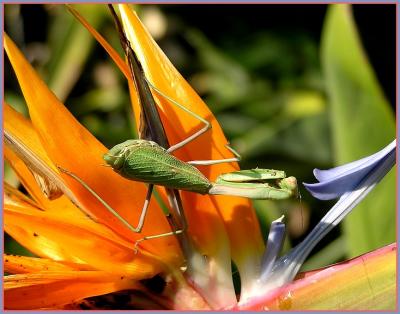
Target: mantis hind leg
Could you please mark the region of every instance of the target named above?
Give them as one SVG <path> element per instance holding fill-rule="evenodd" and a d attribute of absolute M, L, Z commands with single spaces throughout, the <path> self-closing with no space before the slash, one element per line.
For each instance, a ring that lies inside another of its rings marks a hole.
<path fill-rule="evenodd" d="M 127 221 L 114 209 L 105 201 L 90 187 L 86 184 L 83 180 L 73 173 L 61 167 L 57 166 L 60 171 L 66 174 L 74 179 L 79 183 L 95 197 L 106 209 L 110 212 L 122 223 L 130 230 L 136 233 L 140 233 L 143 227 L 144 223 L 151 197 L 153 189 L 153 184 L 149 184 L 146 197 L 140 216 L 138 224 L 135 228 Z"/>
<path fill-rule="evenodd" d="M 241 156 L 231 147 L 230 148 L 229 144 L 226 144 L 225 147 L 234 154 L 235 157 L 231 158 L 215 160 L 207 160 L 191 161 L 187 161 L 188 164 L 195 165 L 211 165 L 223 163 L 232 162 L 238 162 L 241 160 Z"/>
<path fill-rule="evenodd" d="M 57 166 L 58 169 L 62 172 L 73 178 L 92 194 L 106 209 L 110 212 L 122 223 L 130 230 L 136 233 L 140 233 L 143 227 L 152 195 L 154 184 L 149 184 L 147 191 L 146 197 L 140 216 L 138 224 L 135 228 L 126 220 L 114 209 L 97 194 L 91 187 L 86 184 L 83 180 L 73 173 L 61 167 Z M 143 238 L 136 241 L 134 247 L 135 251 L 137 251 L 138 244 L 144 240 L 159 238 L 161 237 L 174 235 L 182 233 L 187 229 L 186 223 L 182 229 L 162 234 L 156 235 L 146 236 Z"/>
<path fill-rule="evenodd" d="M 177 229 L 180 227 L 176 225 L 176 224 L 171 214 L 170 213 L 166 214 L 166 217 L 171 227 L 174 231 L 169 232 L 155 235 L 147 236 L 143 237 L 145 238 L 140 239 L 135 242 L 135 253 L 136 251 L 137 253 L 139 244 L 143 241 L 148 240 L 159 238 L 163 237 L 176 235 L 185 233 L 188 228 L 188 224 L 184 213 L 183 210 L 181 202 L 176 198 L 173 197 L 169 199 L 171 206 L 173 206 L 175 206 L 181 210 L 179 212 L 181 216 L 179 220 L 182 224 L 180 229 Z M 174 202 L 176 203 L 173 205 L 171 204 Z"/>
<path fill-rule="evenodd" d="M 134 249 L 136 254 L 138 252 L 138 248 L 140 243 L 146 240 L 148 240 L 160 238 L 170 236 L 178 235 L 183 233 L 186 232 L 187 228 L 187 225 L 186 225 L 181 229 L 165 233 L 154 235 L 146 236 L 136 241 L 135 242 Z M 170 217 L 168 215 L 167 217 L 168 221 Z"/>

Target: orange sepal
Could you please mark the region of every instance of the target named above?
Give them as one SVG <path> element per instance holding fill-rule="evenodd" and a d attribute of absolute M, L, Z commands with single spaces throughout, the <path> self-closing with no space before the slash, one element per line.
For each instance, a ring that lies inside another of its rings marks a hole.
<path fill-rule="evenodd" d="M 5 144 L 4 149 L 4 156 L 16 173 L 21 182 L 30 195 L 43 210 L 48 210 L 52 209 L 57 210 L 60 214 L 64 214 L 68 213 L 71 219 L 82 219 L 84 215 L 67 197 L 63 196 L 52 201 L 46 198 L 46 197 L 39 186 L 32 173 L 23 161 L 9 148 Z M 4 105 L 4 127 L 7 132 L 11 134 L 34 154 L 37 159 L 41 160 L 42 163 L 47 165 L 54 173 L 58 174 L 58 170 L 48 157 L 42 146 L 38 136 L 30 121 L 19 113 L 6 103 Z"/>
<path fill-rule="evenodd" d="M 132 79 L 128 65 L 124 61 L 114 49 L 89 23 L 81 14 L 70 5 L 67 5 L 67 7 L 74 16 L 93 36 L 102 46 L 113 60 L 120 70 L 128 80 L 132 80 Z"/>
<path fill-rule="evenodd" d="M 87 216 L 64 195 L 54 200 L 50 200 L 46 198 L 33 176 L 32 173 L 22 160 L 8 147 L 4 145 L 4 156 L 14 170 L 22 184 L 29 194 L 33 198 L 34 202 L 30 201 L 30 204 L 45 211 L 52 210 L 59 215 L 71 221 L 86 220 Z M 4 190 L 6 197 L 15 199 L 24 206 L 24 201 L 31 200 L 21 193 L 16 189 L 11 187 L 5 181 L 4 186 Z"/>
<path fill-rule="evenodd" d="M 202 100 L 174 67 L 151 37 L 138 18 L 128 5 L 122 4 L 119 6 L 124 27 L 131 44 L 142 64 L 147 78 L 160 90 L 166 95 L 202 117 L 211 123 L 212 129 L 176 152 L 176 156 L 183 160 L 197 160 L 220 159 L 232 157 L 231 153 L 225 148 L 226 139 L 216 119 Z M 216 207 L 222 216 L 232 244 L 232 255 L 239 268 L 254 269 L 258 267 L 246 267 L 245 264 L 255 266 L 260 259 L 263 249 L 263 243 L 256 216 L 248 200 L 235 197 L 220 197 L 202 196 L 192 193 L 182 192 L 185 210 L 187 214 L 191 233 L 194 239 L 199 239 L 199 245 L 207 252 L 217 253 L 225 244 L 222 234 L 224 233 L 219 216 L 215 210 Z M 202 123 L 171 103 L 164 97 L 152 92 L 158 104 L 161 118 L 171 144 L 181 141 L 202 127 Z M 198 167 L 204 174 L 212 180 L 222 173 L 230 172 L 239 169 L 235 163 L 226 163 L 217 165 Z M 131 92 L 137 124 L 138 126 L 140 109 L 135 91 Z"/>
<path fill-rule="evenodd" d="M 3 111 L 4 115 L 4 129 L 8 131 L 22 142 L 23 142 L 25 146 L 29 147 L 32 152 L 46 164 L 50 167 L 55 171 L 58 172 L 57 168 L 55 166 L 51 161 L 44 150 L 39 138 L 30 121 L 11 107 L 8 103 L 4 103 Z"/>
<path fill-rule="evenodd" d="M 38 134 L 47 154 L 53 163 L 76 174 L 100 195 L 103 199 L 120 213 L 127 221 L 136 226 L 143 204 L 146 188 L 144 184 L 126 180 L 108 168 L 103 166 L 102 156 L 106 152 L 106 148 L 91 135 L 68 111 L 37 75 L 31 66 L 8 36 L 4 33 L 4 46 L 17 77 L 29 109 L 30 116 L 34 127 Z M 155 202 L 151 202 L 145 225 L 141 234 L 133 233 L 103 206 L 84 188 L 77 182 L 68 176 L 63 174 L 64 180 L 84 208 L 102 223 L 110 227 L 117 233 L 133 241 L 141 238 L 146 235 L 151 235 L 169 232 L 169 226 L 160 208 Z M 155 240 L 142 242 L 142 247 L 159 255 L 166 261 L 181 264 L 180 250 L 174 237 L 164 237 Z"/>
<path fill-rule="evenodd" d="M 54 308 L 60 307 L 88 297 L 105 294 L 127 289 L 134 289 L 138 287 L 137 283 L 129 277 L 117 276 L 101 271 L 54 271 L 50 272 L 41 272 L 29 274 L 23 274 L 6 276 L 4 280 L 4 303 L 5 309 L 19 310 Z"/>
<path fill-rule="evenodd" d="M 191 221 L 196 221 L 196 225 L 200 228 L 193 227 L 194 238 L 198 247 L 202 248 L 203 253 L 209 255 L 214 255 L 218 253 L 224 255 L 229 254 L 227 250 L 222 250 L 222 247 L 227 248 L 227 240 L 219 218 L 213 209 L 215 205 L 209 201 L 209 197 L 203 196 L 203 202 L 198 206 L 200 197 L 192 193 L 183 193 L 184 198 L 185 208 L 193 208 L 193 212 L 199 209 L 207 213 L 201 214 L 194 214 L 194 217 L 188 219 Z M 236 198 L 233 202 L 238 202 L 236 209 L 245 216 L 244 221 L 246 221 L 243 229 L 253 230 L 254 234 L 254 239 L 250 239 L 242 236 L 243 233 L 237 228 L 236 224 L 232 224 L 230 218 L 233 214 L 229 211 L 225 211 L 228 223 L 227 228 L 233 240 L 234 258 L 239 267 L 243 264 L 242 273 L 249 270 L 258 268 L 253 266 L 259 259 L 262 248 L 262 241 L 259 236 L 258 225 L 253 212 L 248 213 L 249 201 Z M 116 52 L 94 28 L 75 10 L 71 8 L 71 11 L 84 26 L 92 34 L 108 53 L 128 80 L 130 88 L 132 102 L 136 105 L 134 107 L 138 123 L 139 117 L 137 109 L 139 108 L 138 97 L 135 88 L 133 88 L 133 81 L 126 64 L 121 64 L 121 59 Z M 218 204 L 224 203 L 229 207 L 231 203 L 231 199 L 226 197 L 220 197 Z M 249 248 L 245 253 L 239 248 Z M 254 252 L 255 256 L 248 256 L 250 251 Z M 159 190 L 160 195 L 166 196 L 163 191 Z M 232 167 L 224 172 L 231 171 L 236 168 Z M 207 108 L 207 115 L 212 115 Z M 253 274 L 248 274 L 251 276 L 245 276 L 250 279 Z M 215 231 L 220 229 L 220 233 Z M 241 221 L 240 226 L 244 225 Z"/>
<path fill-rule="evenodd" d="M 53 260 L 42 258 L 31 257 L 11 255 L 4 255 L 4 272 L 11 274 L 17 274 L 38 272 L 45 271 L 61 271 L 84 270 L 93 270 L 90 266 L 82 264 L 73 263 L 65 262 L 58 262 Z"/>
<path fill-rule="evenodd" d="M 28 207 L 32 207 L 36 208 L 40 210 L 44 210 L 43 208 L 30 198 L 21 192 L 16 188 L 12 186 L 6 182 L 3 182 L 3 196 L 4 194 L 3 202 L 4 204 L 8 203 L 7 204 L 22 208 Z"/>
<path fill-rule="evenodd" d="M 91 220 L 81 211 L 67 198 L 63 196 L 55 200 L 50 201 L 42 195 L 43 201 L 42 203 L 36 203 L 22 193 L 17 189 L 13 187 L 6 182 L 4 182 L 4 204 L 17 208 L 23 212 L 25 208 L 33 208 L 42 211 L 53 211 L 53 214 L 59 217 L 59 219 L 63 219 L 71 224 L 75 223 L 80 225 L 87 224 L 91 227 L 97 227 L 102 228 L 101 224 L 96 224 Z M 19 176 L 22 174 L 26 177 L 31 174 L 27 167 L 14 155 L 14 159 L 11 158 L 13 167 Z M 13 153 L 11 150 L 6 147 L 5 152 L 8 159 Z M 39 247 L 33 248 L 27 244 L 24 245 L 34 251 L 39 251 L 43 248 Z M 41 253 L 37 255 L 43 256 Z"/>
<path fill-rule="evenodd" d="M 52 212 L 45 212 L 30 206 L 18 206 L 8 203 L 6 198 L 4 209 L 5 231 L 35 254 L 39 256 L 61 261 L 86 264 L 90 265 L 95 268 L 119 275 L 128 275 L 132 278 L 142 279 L 151 277 L 165 269 L 162 263 L 157 257 L 141 251 L 136 253 L 133 249 L 133 244 L 122 239 L 104 226 L 99 225 L 88 219 L 73 223 L 69 220 Z"/>

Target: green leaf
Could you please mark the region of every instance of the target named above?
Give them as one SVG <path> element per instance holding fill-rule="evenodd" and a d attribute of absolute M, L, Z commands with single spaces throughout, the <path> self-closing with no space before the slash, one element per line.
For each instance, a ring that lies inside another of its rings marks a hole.
<path fill-rule="evenodd" d="M 314 269 L 319 268 L 332 263 L 332 261 L 338 261 L 342 259 L 345 254 L 346 246 L 345 237 L 342 236 L 337 238 L 316 253 L 310 258 L 308 258 L 302 266 L 300 271 L 309 271 Z"/>
<path fill-rule="evenodd" d="M 322 44 L 321 51 L 323 68 L 330 105 L 330 115 L 335 163 L 339 165 L 367 156 L 381 149 L 395 138 L 395 121 L 393 113 L 381 89 L 361 44 L 352 15 L 350 5 L 340 4 L 329 7 L 322 35 Z M 353 256 L 376 248 L 395 240 L 395 174 L 392 170 L 344 222 L 344 231 L 348 240 L 349 255 Z"/>
<path fill-rule="evenodd" d="M 90 33 L 75 20 L 73 16 L 68 14 L 57 14 L 57 18 L 53 20 L 52 28 L 50 28 L 49 43 L 53 52 L 52 60 L 48 67 L 49 77 L 47 81 L 48 85 L 61 101 L 65 101 L 81 74 L 94 46 L 94 40 Z M 107 16 L 108 11 L 103 6 L 84 5 L 79 7 L 82 13 L 94 28 L 98 28 Z M 60 10 L 68 10 L 64 7 L 56 7 Z"/>
<path fill-rule="evenodd" d="M 244 127 L 241 134 L 232 140 L 233 147 L 237 148 L 244 159 L 259 157 L 265 155 L 279 154 L 283 156 L 289 156 L 297 160 L 302 160 L 314 164 L 327 164 L 331 162 L 329 149 L 327 144 L 329 140 L 327 124 L 326 106 L 325 101 L 320 92 L 308 90 L 293 90 L 280 97 L 281 101 L 279 110 L 275 112 L 274 116 L 266 120 L 259 123 L 253 122 L 250 126 Z M 269 108 L 271 103 L 264 103 L 263 108 Z M 249 103 L 246 108 L 252 109 L 253 105 Z M 234 125 L 238 128 L 239 122 Z M 257 117 L 262 114 L 257 112 Z"/>

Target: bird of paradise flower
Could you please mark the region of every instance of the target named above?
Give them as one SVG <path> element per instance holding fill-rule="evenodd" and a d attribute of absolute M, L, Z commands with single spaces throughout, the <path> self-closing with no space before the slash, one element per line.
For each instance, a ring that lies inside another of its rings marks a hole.
<path fill-rule="evenodd" d="M 296 290 L 301 296 L 316 290 L 308 284 L 324 272 L 311 272 L 289 286 L 281 287 L 292 280 L 298 269 L 288 274 L 280 269 L 287 259 L 276 260 L 277 253 L 263 259 L 264 246 L 255 215 L 248 201 L 240 198 L 201 196 L 183 192 L 183 201 L 190 227 L 189 233 L 200 256 L 206 256 L 206 260 L 185 260 L 175 238 L 167 237 L 144 242 L 139 253 L 133 250 L 134 241 L 146 235 L 160 234 L 170 230 L 159 204 L 152 202 L 146 224 L 141 235 L 133 233 L 103 207 L 78 183 L 59 173 L 56 165 L 69 169 L 78 175 L 91 186 L 128 221 L 134 224 L 137 220 L 145 192 L 145 185 L 123 179 L 107 168 L 100 167 L 106 148 L 93 137 L 64 107 L 42 81 L 9 37 L 5 35 L 4 46 L 17 77 L 29 109 L 30 119 L 25 118 L 4 103 L 5 130 L 8 138 L 24 152 L 23 157 L 5 145 L 5 157 L 14 169 L 32 198 L 28 198 L 5 184 L 4 220 L 6 232 L 41 258 L 6 256 L 4 260 L 6 272 L 16 275 L 5 276 L 5 307 L 11 309 L 47 309 L 74 308 L 82 299 L 124 291 L 130 291 L 132 307 L 148 309 L 216 309 L 220 308 L 259 309 L 289 308 L 297 301 L 297 306 L 312 306 L 312 298 L 296 299 Z M 128 5 L 119 5 L 122 21 L 135 51 L 143 63 L 146 75 L 156 86 L 181 103 L 188 104 L 198 113 L 212 123 L 213 129 L 210 134 L 195 141 L 180 151 L 178 156 L 184 160 L 198 158 L 207 159 L 228 157 L 225 148 L 226 140 L 215 118 L 198 96 L 175 69 L 152 39 Z M 166 132 L 171 141 L 178 142 L 198 126 L 198 122 L 178 113 L 161 98 L 155 95 Z M 387 274 L 392 268 L 394 251 L 392 246 L 382 249 L 381 254 L 372 254 L 369 262 Z M 53 200 L 46 197 L 36 182 L 50 178 L 65 194 Z M 127 66 L 94 29 L 79 17 L 96 38 L 104 45 L 132 85 Z M 241 303 L 237 304 L 231 277 L 231 257 L 239 268 L 242 284 Z M 203 170 L 211 180 L 221 173 L 236 170 L 237 165 L 213 165 Z M 327 278 L 344 278 L 360 264 L 356 260 Z M 137 114 L 138 100 L 135 89 L 131 88 L 131 99 Z M 275 238 L 272 225 L 269 244 L 282 242 L 282 235 Z M 372 169 L 372 174 L 382 174 L 388 170 L 377 167 Z M 184 271 L 188 263 L 195 268 L 189 277 Z M 263 276 L 277 279 L 262 282 L 260 270 L 264 270 Z M 321 289 L 330 282 L 316 281 L 317 288 Z M 158 279 L 163 283 L 161 289 L 154 289 L 154 284 Z M 261 267 L 262 260 L 267 260 L 268 267 Z M 345 192 L 351 195 L 352 186 Z M 369 179 L 371 172 L 363 173 Z M 34 168 L 39 163 L 42 170 Z M 262 296 L 262 288 L 267 296 Z M 291 259 L 297 261 L 298 255 Z"/>

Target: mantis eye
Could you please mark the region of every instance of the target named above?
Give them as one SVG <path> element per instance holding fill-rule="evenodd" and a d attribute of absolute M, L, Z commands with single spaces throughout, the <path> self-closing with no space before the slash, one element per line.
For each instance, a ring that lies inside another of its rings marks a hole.
<path fill-rule="evenodd" d="M 280 180 L 278 184 L 281 189 L 286 189 L 293 192 L 294 193 L 292 194 L 297 196 L 298 191 L 298 187 L 296 178 L 291 176 Z"/>
<path fill-rule="evenodd" d="M 125 159 L 124 154 L 120 153 L 122 152 L 116 153 L 114 152 L 112 148 L 110 151 L 105 154 L 104 154 L 103 158 L 109 166 L 110 165 L 114 170 L 118 170 L 121 169 L 124 163 Z"/>
<path fill-rule="evenodd" d="M 105 154 L 104 154 L 103 158 L 106 162 L 109 165 L 115 170 L 120 170 L 123 166 L 126 158 L 126 154 L 129 150 L 130 152 L 132 148 L 138 145 L 142 142 L 138 140 L 128 140 L 124 142 L 116 145 L 112 148 Z"/>

